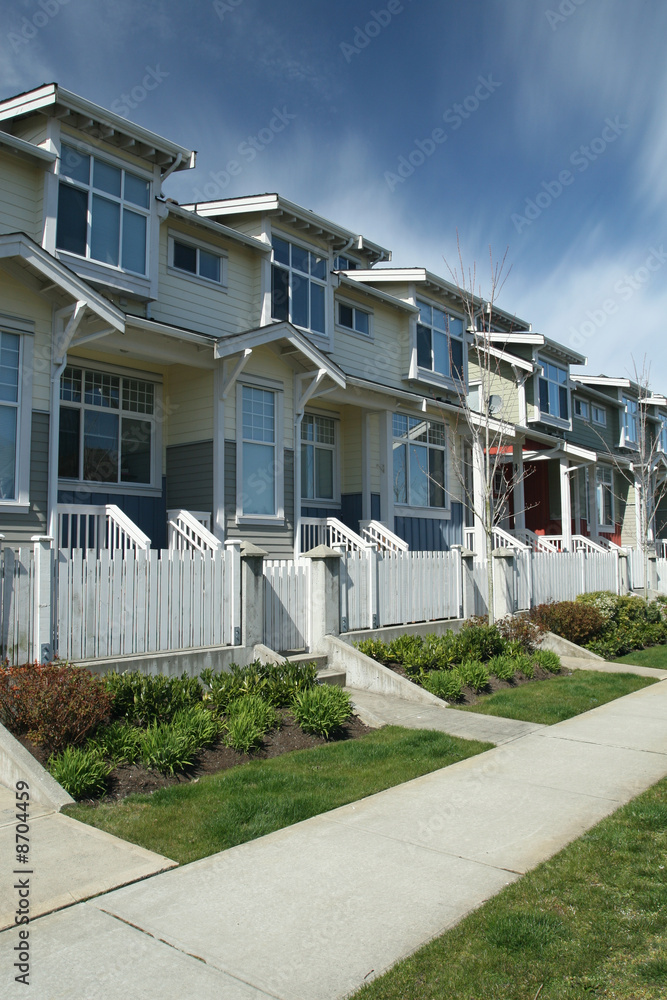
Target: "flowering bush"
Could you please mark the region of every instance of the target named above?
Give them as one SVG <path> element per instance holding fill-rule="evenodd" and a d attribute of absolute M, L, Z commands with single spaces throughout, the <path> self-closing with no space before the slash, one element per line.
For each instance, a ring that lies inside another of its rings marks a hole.
<path fill-rule="evenodd" d="M 589 604 L 570 601 L 541 604 L 531 610 L 530 616 L 532 620 L 548 630 L 572 642 L 582 645 L 599 636 L 606 624 L 605 618 L 597 608 Z"/>

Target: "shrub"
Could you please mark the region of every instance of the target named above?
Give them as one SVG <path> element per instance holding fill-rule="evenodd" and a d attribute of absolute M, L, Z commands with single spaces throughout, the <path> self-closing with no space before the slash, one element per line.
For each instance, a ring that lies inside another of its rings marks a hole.
<path fill-rule="evenodd" d="M 172 775 L 177 771 L 181 771 L 191 765 L 199 748 L 194 737 L 185 727 L 168 723 L 156 723 L 147 727 L 142 733 L 140 757 L 144 766 L 157 770 L 164 774 Z"/>
<path fill-rule="evenodd" d="M 266 730 L 259 725 L 251 712 L 242 711 L 227 720 L 225 724 L 226 729 L 225 744 L 238 752 L 247 754 L 259 747 Z"/>
<path fill-rule="evenodd" d="M 271 705 L 258 695 L 244 695 L 231 703 L 228 708 L 228 718 L 232 718 L 241 714 L 247 713 L 253 716 L 259 726 L 266 732 L 277 725 L 279 720 L 277 714 Z"/>
<path fill-rule="evenodd" d="M 500 680 L 510 681 L 514 679 L 517 667 L 515 659 L 507 655 L 498 655 L 490 659 L 487 665 L 490 672 Z"/>
<path fill-rule="evenodd" d="M 515 667 L 517 672 L 521 672 L 525 678 L 530 679 L 534 678 L 534 672 L 533 659 L 530 655 L 522 654 L 514 658 Z"/>
<path fill-rule="evenodd" d="M 591 592 L 578 595 L 575 601 L 592 606 L 598 610 L 607 623 L 613 620 L 616 616 L 618 608 L 618 596 L 612 592 L 607 591 Z"/>
<path fill-rule="evenodd" d="M 18 735 L 26 734 L 35 742 L 44 745 L 56 755 L 68 745 L 80 745 L 103 722 L 108 719 L 111 708 L 111 699 L 105 691 L 103 681 L 86 670 L 66 663 L 53 662 L 46 665 L 34 663 L 16 667 L 0 666 L 0 717 L 9 730 Z"/>
<path fill-rule="evenodd" d="M 425 689 L 438 697 L 450 702 L 459 700 L 461 696 L 463 683 L 457 669 L 450 670 L 437 670 L 426 673 L 423 677 L 422 683 Z"/>
<path fill-rule="evenodd" d="M 505 643 L 504 652 L 511 654 L 510 650 L 520 651 L 530 653 L 536 648 L 540 641 L 545 629 L 538 621 L 531 620 L 527 615 L 510 615 L 500 620 L 496 624 L 497 629 Z M 507 644 L 512 644 L 509 650 Z"/>
<path fill-rule="evenodd" d="M 561 669 L 561 664 L 559 656 L 554 652 L 547 650 L 538 650 L 532 654 L 532 659 L 533 663 L 552 673 L 559 673 Z"/>
<path fill-rule="evenodd" d="M 95 797 L 103 793 L 106 787 L 106 782 L 110 769 L 103 759 L 98 749 L 92 748 L 86 749 L 68 745 L 60 755 L 52 755 L 48 762 L 48 769 L 57 782 L 76 800 L 86 797 Z"/>
<path fill-rule="evenodd" d="M 365 655 L 383 664 L 389 662 L 390 658 L 389 653 L 389 648 L 388 644 L 378 639 L 368 639 L 353 643 L 355 647 Z"/>
<path fill-rule="evenodd" d="M 406 634 L 391 641 L 387 647 L 387 656 L 388 660 L 397 662 L 403 664 L 407 662 L 411 663 L 420 656 L 424 645 L 423 637 Z"/>
<path fill-rule="evenodd" d="M 582 645 L 600 635 L 605 625 L 605 620 L 602 614 L 592 605 L 580 602 L 568 601 L 564 601 L 556 603 L 548 603 L 539 605 L 531 611 L 531 618 L 537 622 L 546 629 L 575 643 Z"/>
<path fill-rule="evenodd" d="M 205 694 L 219 712 L 224 713 L 234 700 L 245 695 L 257 695 L 276 707 L 288 706 L 296 692 L 308 689 L 316 684 L 317 676 L 317 666 L 313 663 L 292 663 L 288 661 L 278 664 L 263 664 L 258 660 L 244 668 L 232 663 L 229 672 L 221 672 L 216 674 L 210 669 L 202 672 L 201 679 L 206 690 Z"/>
<path fill-rule="evenodd" d="M 467 659 L 483 661 L 489 659 L 493 656 L 500 654 L 504 651 L 504 641 L 497 627 L 482 623 L 475 619 L 470 619 L 462 628 L 457 637 L 457 651 L 458 659 L 462 661 Z"/>
<path fill-rule="evenodd" d="M 349 696 L 343 689 L 335 685 L 321 685 L 315 688 L 296 694 L 292 704 L 292 711 L 299 725 L 305 732 L 323 736 L 327 738 L 342 726 L 352 713 L 352 708 Z"/>
<path fill-rule="evenodd" d="M 220 722 L 216 716 L 202 705 L 198 704 L 187 709 L 183 709 L 174 716 L 172 725 L 186 732 L 196 746 L 198 751 L 214 742 L 220 734 Z"/>
<path fill-rule="evenodd" d="M 115 765 L 122 764 L 132 764 L 139 758 L 141 750 L 142 733 L 140 729 L 123 721 L 115 721 L 110 725 L 101 728 L 87 744 L 87 749 L 96 750 Z"/>
<path fill-rule="evenodd" d="M 472 659 L 467 659 L 460 664 L 456 669 L 464 686 L 470 687 L 476 693 L 478 693 L 488 686 L 490 674 L 487 668 L 481 661 Z"/>
<path fill-rule="evenodd" d="M 113 714 L 143 727 L 158 722 L 169 722 L 177 712 L 202 700 L 202 690 L 197 678 L 190 677 L 184 673 L 179 677 L 167 677 L 160 675 L 145 675 L 138 671 L 120 673 L 113 672 L 106 675 L 105 680 L 106 689 L 113 698 Z"/>

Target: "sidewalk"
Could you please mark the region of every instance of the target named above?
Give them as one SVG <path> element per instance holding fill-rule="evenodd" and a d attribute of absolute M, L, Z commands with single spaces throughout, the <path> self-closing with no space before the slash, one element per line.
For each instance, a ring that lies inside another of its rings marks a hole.
<path fill-rule="evenodd" d="M 166 1000 L 256 1000 L 265 996 L 296 1000 L 326 1000 L 344 997 L 437 934 L 456 924 L 463 916 L 667 774 L 667 684 L 666 680 L 555 726 L 536 728 L 483 754 L 260 839 L 46 916 L 31 923 L 31 996 L 43 1000 L 120 1000 L 127 996 Z M 0 969 L 3 997 L 24 996 L 11 974 L 15 931 L 0 933 Z"/>

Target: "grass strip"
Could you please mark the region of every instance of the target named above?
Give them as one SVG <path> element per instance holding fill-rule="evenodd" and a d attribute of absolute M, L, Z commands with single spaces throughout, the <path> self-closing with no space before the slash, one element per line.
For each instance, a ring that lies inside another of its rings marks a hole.
<path fill-rule="evenodd" d="M 666 778 L 496 896 L 446 934 L 436 939 L 355 994 L 355 1000 L 525 1000 L 589 1000 L 665 1000 L 667 984 L 667 782 Z"/>
<path fill-rule="evenodd" d="M 667 645 L 660 645 L 644 649 L 631 651 L 623 656 L 616 659 L 614 662 L 626 663 L 636 665 L 663 669 L 667 668 Z"/>
<path fill-rule="evenodd" d="M 256 838 L 334 808 L 362 798 L 490 749 L 491 744 L 460 739 L 435 731 L 385 727 L 359 739 L 334 743 L 314 749 L 291 752 L 269 760 L 253 761 L 186 784 L 175 785 L 148 795 L 132 795 L 123 800 L 95 806 L 80 804 L 66 808 L 70 816 L 184 864 Z"/>
<path fill-rule="evenodd" d="M 576 670 L 570 675 L 553 677 L 542 681 L 536 681 L 514 688 L 508 688 L 481 697 L 476 704 L 469 706 L 460 706 L 461 710 L 549 725 L 563 721 L 652 684 L 658 679 L 628 673 L 608 674 L 594 671 Z M 459 707 L 452 703 L 453 708 Z"/>

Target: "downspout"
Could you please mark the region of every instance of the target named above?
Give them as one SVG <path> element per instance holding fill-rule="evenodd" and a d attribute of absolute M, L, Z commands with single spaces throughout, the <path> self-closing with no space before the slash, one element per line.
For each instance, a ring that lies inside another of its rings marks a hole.
<path fill-rule="evenodd" d="M 301 531 L 302 515 L 301 484 L 301 430 L 304 413 L 303 407 L 296 412 L 295 419 L 294 468 L 294 505 L 295 509 L 294 528 L 294 558 L 295 562 L 301 554 Z"/>
<path fill-rule="evenodd" d="M 57 533 L 58 477 L 59 426 L 60 422 L 60 380 L 67 363 L 67 352 L 64 357 L 54 370 L 51 379 L 50 393 L 51 405 L 50 436 L 48 472 L 47 534 L 53 538 L 56 545 L 58 544 Z"/>

